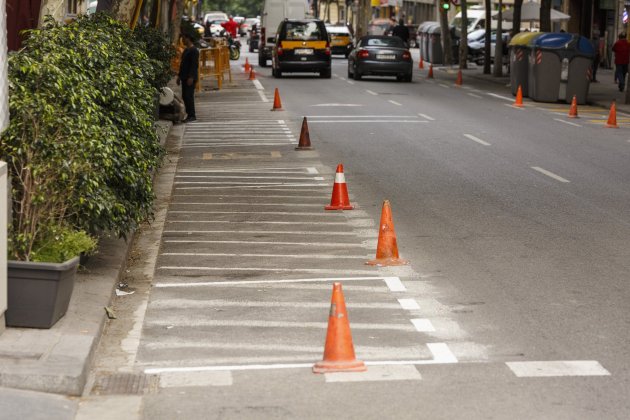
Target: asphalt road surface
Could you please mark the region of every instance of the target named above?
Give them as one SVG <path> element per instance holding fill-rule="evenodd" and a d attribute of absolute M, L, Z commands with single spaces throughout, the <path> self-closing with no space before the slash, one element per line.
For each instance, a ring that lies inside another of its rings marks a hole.
<path fill-rule="evenodd" d="M 331 81 L 305 74 L 272 79 L 269 68 L 256 68 L 258 82 L 251 82 L 234 66 L 235 87 L 198 95 L 198 121 L 176 129 L 169 142 L 171 158 L 159 180 L 163 194 L 155 223 L 140 233 L 128 279 L 136 294 L 120 297 L 115 306 L 125 326 L 110 324 L 101 344 L 91 391 L 80 414 L 113 412 L 115 404 L 128 415 L 149 419 L 351 418 L 356 419 L 591 419 L 630 417 L 630 310 L 629 268 L 630 136 L 627 129 L 604 129 L 606 110 L 582 107 L 580 120 L 566 118 L 566 106 L 543 104 L 516 109 L 506 88 L 478 79 L 458 88 L 448 78 L 425 79 L 426 71 L 417 71 L 411 84 L 384 78 L 347 80 L 346 60 L 335 58 Z M 332 281 L 343 282 L 357 357 L 369 364 L 367 373 L 311 374 L 310 366 L 322 356 Z M 410 266 L 374 269 L 363 263 L 374 256 L 382 200 L 390 199 L 401 256 L 411 262 Z M 326 212 L 337 163 L 343 163 L 354 211 Z M 307 117 L 314 151 L 295 151 L 303 115 Z M 285 112 L 269 112 L 277 86 Z M 256 55 L 244 54 L 252 64 Z"/>

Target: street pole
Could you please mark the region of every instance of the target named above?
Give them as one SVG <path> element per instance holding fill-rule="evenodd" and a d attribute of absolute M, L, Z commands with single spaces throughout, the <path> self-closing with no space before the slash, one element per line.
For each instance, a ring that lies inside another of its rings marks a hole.
<path fill-rule="evenodd" d="M 7 232 L 8 216 L 7 172 L 7 167 L 5 162 L 0 162 L 0 334 L 5 330 L 5 319 L 4 315 L 7 308 Z M 9 95 L 8 78 L 7 45 L 6 6 L 6 0 L 0 0 L 0 133 L 9 125 L 9 108 L 8 99 Z"/>

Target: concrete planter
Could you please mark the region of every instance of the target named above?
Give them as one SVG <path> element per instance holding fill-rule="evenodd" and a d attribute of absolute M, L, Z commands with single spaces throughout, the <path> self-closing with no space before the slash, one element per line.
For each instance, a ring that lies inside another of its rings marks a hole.
<path fill-rule="evenodd" d="M 66 313 L 72 293 L 75 275 L 79 262 L 79 256 L 62 263 L 50 263 L 15 261 L 8 261 L 8 308 L 6 312 L 6 325 L 13 327 L 50 328 Z"/>

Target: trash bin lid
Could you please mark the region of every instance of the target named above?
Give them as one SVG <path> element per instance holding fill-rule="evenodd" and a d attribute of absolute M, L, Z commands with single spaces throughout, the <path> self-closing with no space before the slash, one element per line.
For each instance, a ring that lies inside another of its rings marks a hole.
<path fill-rule="evenodd" d="M 427 32 L 431 34 L 436 34 L 441 35 L 441 27 L 439 23 L 435 23 L 429 27 L 427 31 Z"/>
<path fill-rule="evenodd" d="M 526 47 L 534 39 L 542 35 L 544 33 L 536 32 L 522 32 L 515 35 L 511 40 L 508 45 L 509 47 L 516 46 Z"/>
<path fill-rule="evenodd" d="M 575 35 L 567 33 L 544 33 L 539 36 L 531 40 L 530 46 L 548 49 L 566 49 L 569 45 L 574 39 Z"/>
<path fill-rule="evenodd" d="M 420 32 L 424 33 L 428 32 L 429 27 L 438 23 L 434 21 L 426 21 L 422 23 L 421 23 L 418 28 L 418 32 Z"/>
<path fill-rule="evenodd" d="M 591 56 L 595 56 L 595 51 L 592 42 L 587 38 L 583 36 L 579 36 L 579 39 L 577 43 L 576 49 L 581 53 L 585 55 Z"/>

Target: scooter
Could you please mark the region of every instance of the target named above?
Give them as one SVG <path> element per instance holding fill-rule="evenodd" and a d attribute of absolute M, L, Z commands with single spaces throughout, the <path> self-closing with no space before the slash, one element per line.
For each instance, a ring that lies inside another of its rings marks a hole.
<path fill-rule="evenodd" d="M 228 43 L 229 51 L 229 56 L 230 60 L 238 60 L 240 57 L 240 51 L 241 45 L 240 41 L 233 38 L 230 34 L 223 30 L 221 32 L 221 36 L 226 38 Z"/>

